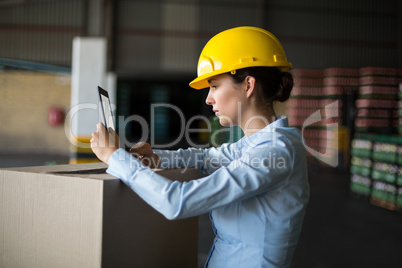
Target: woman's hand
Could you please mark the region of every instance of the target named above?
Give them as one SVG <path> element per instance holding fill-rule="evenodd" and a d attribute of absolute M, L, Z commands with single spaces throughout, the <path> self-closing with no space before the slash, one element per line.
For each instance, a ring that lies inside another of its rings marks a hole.
<path fill-rule="evenodd" d="M 139 142 L 131 148 L 129 152 L 135 157 L 139 160 L 145 165 L 151 168 L 159 168 L 160 166 L 160 160 L 158 156 L 154 153 L 149 143 L 141 142 Z"/>
<path fill-rule="evenodd" d="M 97 123 L 97 131 L 92 133 L 92 139 L 90 140 L 92 149 L 95 154 L 99 159 L 109 165 L 109 159 L 112 154 L 119 148 L 119 137 L 113 129 L 110 129 L 110 134 L 107 130 L 102 123 Z"/>

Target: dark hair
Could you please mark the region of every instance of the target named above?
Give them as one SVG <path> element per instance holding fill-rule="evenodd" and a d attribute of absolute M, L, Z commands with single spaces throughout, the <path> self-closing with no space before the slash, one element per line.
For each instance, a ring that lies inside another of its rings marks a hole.
<path fill-rule="evenodd" d="M 255 78 L 257 83 L 261 86 L 260 94 L 264 102 L 271 105 L 273 101 L 284 102 L 289 99 L 293 85 L 293 79 L 292 75 L 288 72 L 281 72 L 278 68 L 274 67 L 251 67 L 247 68 L 241 69 L 236 70 L 236 74 L 230 74 L 233 81 L 237 84 L 242 83 L 247 76 L 251 76 Z"/>

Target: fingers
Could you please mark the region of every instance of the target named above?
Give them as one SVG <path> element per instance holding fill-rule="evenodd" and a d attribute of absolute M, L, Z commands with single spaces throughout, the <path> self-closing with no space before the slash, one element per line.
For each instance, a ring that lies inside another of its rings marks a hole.
<path fill-rule="evenodd" d="M 98 123 L 96 126 L 97 130 L 96 131 L 92 133 L 92 137 L 90 141 L 92 150 L 99 159 L 107 164 L 109 163 L 109 159 L 110 157 L 114 152 L 115 151 L 119 149 L 118 135 L 114 132 L 113 133 L 109 133 L 102 123 Z M 114 139 L 116 140 L 109 141 L 109 139 Z"/>
<path fill-rule="evenodd" d="M 147 142 L 139 142 L 137 143 L 133 146 L 132 146 L 130 150 L 134 150 L 139 149 L 143 147 L 145 147 L 150 144 L 146 143 Z"/>
<path fill-rule="evenodd" d="M 109 127 L 108 132 L 107 134 L 110 140 L 109 139 L 109 143 L 113 143 L 115 146 L 120 147 L 119 137 L 118 135 L 113 128 Z"/>
<path fill-rule="evenodd" d="M 93 132 L 92 135 L 92 137 L 90 141 L 91 145 L 91 149 L 92 148 L 97 146 L 98 138 L 98 132 Z"/>
<path fill-rule="evenodd" d="M 140 160 L 144 165 L 149 167 L 152 163 L 151 159 L 147 157 L 144 157 L 140 158 Z"/>
<path fill-rule="evenodd" d="M 152 149 L 149 143 L 144 142 L 140 142 L 131 147 L 131 148 L 129 152 L 133 154 L 136 154 L 146 156 L 151 156 L 153 153 Z"/>
<path fill-rule="evenodd" d="M 132 154 L 132 155 L 142 162 L 143 164 L 152 168 L 158 168 L 160 164 L 160 162 L 159 158 L 153 151 L 149 143 L 144 142 L 140 142 L 136 144 L 128 151 Z"/>
<path fill-rule="evenodd" d="M 97 125 L 96 123 L 97 131 L 93 132 L 92 135 L 90 142 L 91 142 L 91 147 L 94 148 L 92 147 L 97 147 L 99 139 L 99 132 L 100 124 L 102 123 L 98 123 Z"/>
<path fill-rule="evenodd" d="M 91 143 L 91 147 L 96 154 L 102 156 L 102 148 L 117 147 L 118 143 L 118 134 L 112 129 L 110 127 L 108 132 L 102 123 L 96 124 L 97 130 L 92 133 Z M 143 164 L 152 168 L 158 168 L 160 164 L 160 160 L 158 156 L 154 154 L 152 149 L 149 143 L 143 142 L 139 142 L 132 147 L 129 151 L 132 155 L 142 162 Z M 117 144 L 113 144 L 113 139 L 117 140 L 114 142 Z"/>
<path fill-rule="evenodd" d="M 109 144 L 106 139 L 110 138 L 109 137 L 105 127 L 104 126 L 101 122 L 100 122 L 96 124 L 97 131 L 96 129 L 96 131 L 92 133 L 92 137 L 90 141 L 91 142 L 91 146 L 92 148 L 97 147 L 108 147 L 108 143 Z"/>
<path fill-rule="evenodd" d="M 158 168 L 160 164 L 160 162 L 159 158 L 155 153 L 153 156 L 149 157 L 140 156 L 138 159 L 145 165 L 151 168 Z"/>

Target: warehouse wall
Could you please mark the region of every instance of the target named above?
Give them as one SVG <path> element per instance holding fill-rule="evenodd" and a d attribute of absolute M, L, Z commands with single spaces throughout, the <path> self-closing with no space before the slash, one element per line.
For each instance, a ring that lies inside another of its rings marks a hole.
<path fill-rule="evenodd" d="M 31 61 L 67 67 L 71 67 L 72 40 L 74 36 L 89 34 L 89 24 L 96 25 L 96 18 L 91 18 L 90 7 L 95 3 L 114 3 L 114 17 L 107 21 L 114 21 L 112 40 L 113 45 L 111 70 L 117 74 L 118 80 L 134 84 L 136 79 L 140 79 L 145 84 L 158 79 L 162 81 L 174 80 L 187 86 L 189 80 L 196 75 L 196 65 L 200 51 L 210 37 L 222 30 L 241 25 L 261 26 L 273 32 L 281 41 L 290 60 L 295 68 L 309 68 L 322 69 L 330 67 L 357 68 L 368 66 L 395 67 L 402 68 L 402 0 L 357 0 L 351 1 L 312 0 L 308 1 L 286 0 L 279 1 L 265 0 L 119 0 L 112 1 L 94 0 L 42 0 L 28 1 L 10 0 L 0 3 L 0 66 L 2 58 Z M 27 96 L 22 93 L 30 90 L 26 84 L 21 84 L 19 97 L 13 95 L 13 104 L 24 103 Z M 17 111 L 8 114 L 7 123 L 19 120 Z M 141 91 L 145 89 L 132 86 L 127 91 Z M 41 94 L 54 91 L 54 87 L 46 87 Z M 1 110 L 8 108 L 3 101 L 0 105 Z M 49 99 L 42 107 L 48 107 L 51 103 Z M 186 102 L 185 97 L 181 95 L 179 102 Z M 64 134 L 60 132 L 60 139 L 64 139 Z M 5 147 L 14 145 L 5 142 Z M 47 135 L 44 130 L 40 136 Z M 32 140 L 26 143 L 33 144 Z M 7 134 L 2 132 L 3 137 Z"/>
<path fill-rule="evenodd" d="M 187 1 L 136 1 L 119 0 L 117 6 L 115 69 L 118 74 L 127 75 L 136 75 L 182 73 L 194 73 L 199 54 L 208 39 L 221 30 L 240 25 L 256 25 L 260 10 L 257 9 L 259 0 L 247 1 L 243 0 L 231 1 L 199 1 L 195 0 Z"/>
<path fill-rule="evenodd" d="M 402 67 L 402 2 L 398 0 L 353 0 L 326 1 L 314 0 L 309 1 L 287 0 L 278 1 L 254 0 L 114 0 L 106 3 L 114 3 L 114 18 L 106 20 L 115 22 L 112 44 L 114 48 L 112 69 L 120 76 L 179 74 L 195 74 L 196 64 L 200 51 L 209 38 L 218 32 L 228 28 L 242 25 L 261 26 L 273 32 L 282 42 L 290 60 L 296 68 L 314 68 L 341 67 L 358 68 L 365 66 Z M 87 34 L 94 20 L 99 19 L 98 24 L 106 23 L 101 19 L 92 17 L 91 8 L 98 0 L 61 0 L 11 1 L 0 3 L 0 58 L 20 59 L 69 67 L 71 63 L 71 43 L 74 36 Z"/>
<path fill-rule="evenodd" d="M 243 0 L 231 1 L 227 0 L 213 1 L 187 1 L 175 0 L 165 1 L 119 0 L 117 4 L 115 67 L 117 73 L 124 76 L 161 75 L 175 73 L 195 74 L 196 64 L 200 51 L 210 37 L 222 30 L 237 26 L 247 25 L 264 27 L 274 33 L 281 40 L 289 59 L 296 68 L 322 68 L 333 67 L 358 68 L 365 66 L 402 67 L 401 23 L 402 5 L 398 0 L 381 1 L 377 0 L 304 1 L 290 0 L 279 1 Z"/>
<path fill-rule="evenodd" d="M 9 1 L 6 3 L 0 3 L 0 58 L 16 59 L 56 65 L 61 66 L 70 67 L 72 55 L 72 40 L 75 36 L 84 35 L 86 0 L 69 0 L 55 1 L 43 0 L 41 1 L 26 1 L 25 3 Z"/>
<path fill-rule="evenodd" d="M 0 133 L 0 153 L 23 153 L 68 155 L 69 151 L 69 144 L 64 131 L 64 124 L 52 127 L 48 123 L 48 109 L 54 106 L 64 110 L 68 110 L 70 103 L 70 98 L 71 80 L 69 74 L 55 74 L 25 71 L 5 71 L 0 73 L 0 87 L 1 91 L 0 120 L 2 126 Z"/>
<path fill-rule="evenodd" d="M 402 35 L 402 1 L 396 0 L 387 1 L 373 0 L 356 0 L 322 1 L 318 0 L 308 1 L 287 0 L 283 1 L 271 1 L 266 10 L 265 16 L 266 20 L 265 25 L 275 33 L 282 42 L 289 58 L 297 68 L 320 68 L 335 67 L 358 68 L 366 66 L 402 67 L 402 45 L 401 41 Z"/>

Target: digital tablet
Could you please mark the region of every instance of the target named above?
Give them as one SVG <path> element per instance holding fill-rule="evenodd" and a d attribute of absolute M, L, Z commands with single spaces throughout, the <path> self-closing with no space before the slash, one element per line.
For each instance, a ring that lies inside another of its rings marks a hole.
<path fill-rule="evenodd" d="M 104 89 L 99 86 L 98 87 L 98 97 L 102 122 L 106 129 L 112 128 L 115 131 L 114 119 L 111 107 L 111 105 L 108 92 Z"/>

